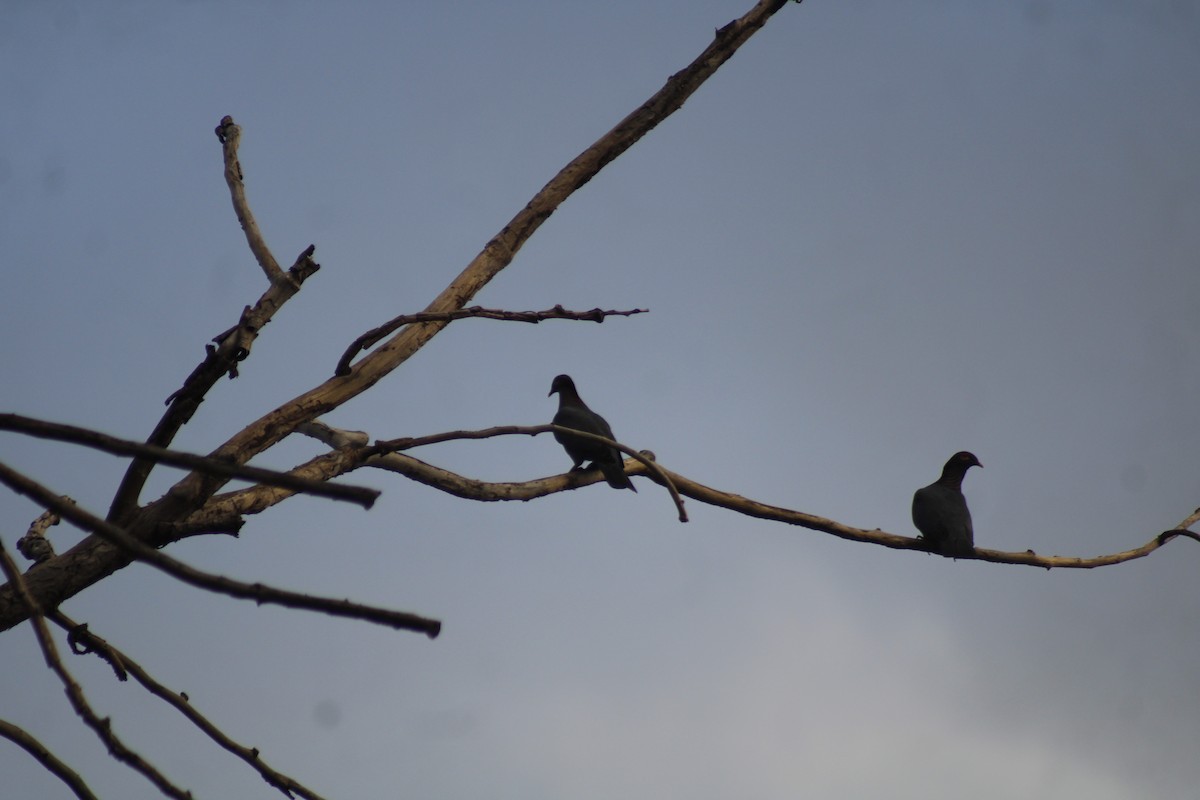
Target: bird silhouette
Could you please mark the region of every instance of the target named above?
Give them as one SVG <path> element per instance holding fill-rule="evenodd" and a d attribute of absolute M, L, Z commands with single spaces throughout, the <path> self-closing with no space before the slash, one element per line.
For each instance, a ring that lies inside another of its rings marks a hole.
<path fill-rule="evenodd" d="M 591 462 L 591 467 L 599 467 L 609 485 L 614 488 L 638 491 L 624 471 L 623 459 L 619 450 L 612 446 L 592 439 L 556 432 L 553 437 L 562 445 L 573 462 L 572 471 L 581 470 L 583 462 Z M 611 428 L 605 419 L 588 407 L 580 397 L 573 381 L 568 375 L 562 374 L 554 378 L 548 396 L 558 393 L 559 397 L 559 407 L 553 419 L 553 424 L 606 437 L 615 441 Z"/>
<path fill-rule="evenodd" d="M 941 475 L 937 481 L 916 491 L 913 497 L 912 510 L 913 522 L 924 538 L 936 552 L 946 556 L 965 555 L 974 552 L 973 528 L 970 514 L 961 486 L 966 471 L 973 466 L 983 467 L 976 456 L 969 452 L 961 451 L 952 456 L 945 464 Z"/>

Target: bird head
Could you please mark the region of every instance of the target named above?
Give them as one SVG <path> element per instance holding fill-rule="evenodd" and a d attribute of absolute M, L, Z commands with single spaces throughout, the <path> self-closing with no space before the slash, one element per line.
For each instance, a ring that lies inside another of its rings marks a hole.
<path fill-rule="evenodd" d="M 572 379 L 567 374 L 560 374 L 554 378 L 548 396 L 558 393 L 562 394 L 571 395 L 578 394 Z"/>
<path fill-rule="evenodd" d="M 966 470 L 973 466 L 982 468 L 983 466 L 976 456 L 970 452 L 966 451 L 959 451 L 953 455 L 947 463 L 947 466 L 953 465 L 958 469 L 965 473 Z"/>

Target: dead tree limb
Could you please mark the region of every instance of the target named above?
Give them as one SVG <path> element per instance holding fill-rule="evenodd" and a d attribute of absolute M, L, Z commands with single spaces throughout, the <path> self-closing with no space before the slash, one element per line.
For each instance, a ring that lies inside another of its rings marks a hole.
<path fill-rule="evenodd" d="M 98 717 L 88 702 L 81 688 L 63 664 L 44 620 L 40 606 L 27 589 L 21 574 L 1 540 L 0 542 L 0 567 L 9 582 L 13 584 L 31 611 L 29 618 L 48 667 L 53 671 L 62 683 L 72 707 L 88 727 L 92 729 L 104 744 L 112 757 L 143 775 L 164 794 L 177 800 L 191 800 L 191 794 L 176 786 L 164 776 L 151 764 L 126 746 L 113 731 L 110 719 Z"/>
<path fill-rule="evenodd" d="M 234 209 L 251 251 L 271 284 L 286 280 L 284 273 L 268 247 L 251 211 L 245 194 L 244 177 L 238 157 L 241 129 L 234 122 L 231 116 L 226 115 L 215 129 L 215 133 L 222 145 L 223 157 L 225 166 L 224 175 L 229 188 Z"/>
<path fill-rule="evenodd" d="M 24 749 L 52 774 L 59 778 L 81 800 L 98 800 L 79 774 L 64 763 L 36 738 L 20 727 L 0 718 L 0 735 L 8 739 Z"/>
<path fill-rule="evenodd" d="M 503 426 L 471 431 L 454 431 L 422 437 L 409 437 L 377 442 L 369 449 L 368 456 L 385 454 L 452 440 L 473 439 L 482 439 L 506 435 L 525 435 L 534 436 L 547 432 L 567 434 L 573 437 L 585 438 L 605 443 L 627 454 L 640 463 L 648 474 L 656 474 L 657 482 L 668 490 L 677 508 L 680 522 L 688 522 L 688 517 L 681 497 L 668 473 L 654 462 L 652 453 L 646 455 L 624 444 L 596 434 L 552 424 L 533 426 Z"/>
<path fill-rule="evenodd" d="M 502 435 L 536 435 L 555 426 L 497 426 L 474 431 L 458 431 L 381 441 L 369 447 L 346 447 L 316 458 L 298 468 L 333 475 L 366 466 L 391 471 L 457 497 L 484 502 L 505 501 L 527 501 L 603 481 L 598 471 L 571 472 L 520 482 L 486 482 L 446 470 L 399 451 L 454 440 L 484 439 Z M 858 528 L 809 513 L 768 504 L 705 485 L 656 464 L 649 470 L 645 462 L 654 458 L 645 450 L 641 459 L 624 464 L 629 475 L 643 474 L 661 483 L 657 473 L 663 473 L 683 496 L 748 516 L 790 524 L 849 540 L 897 549 L 932 552 L 923 539 L 872 529 Z M 1161 533 L 1144 545 L 1118 553 L 1089 557 L 1043 556 L 1030 551 L 1014 552 L 977 548 L 973 554 L 959 558 L 1046 568 L 1088 569 L 1109 566 L 1144 557 L 1178 536 L 1200 541 L 1200 535 L 1186 529 L 1200 521 L 1200 508 L 1172 529 Z M 212 506 L 197 514 L 197 522 L 208 514 L 255 513 L 279 501 L 281 490 L 270 487 L 254 487 L 216 497 Z M 348 433 L 314 423 L 311 433 L 328 442 L 346 442 Z M 355 437 L 361 441 L 366 435 L 354 431 Z M 629 448 L 615 443 L 628 453 Z"/>
<path fill-rule="evenodd" d="M 133 456 L 176 467 L 288 488 L 296 492 L 357 504 L 369 510 L 380 494 L 380 490 L 303 479 L 289 473 L 234 464 L 209 457 L 177 451 L 117 438 L 85 428 L 41 420 L 14 414 L 0 413 L 0 431 L 10 431 L 44 439 L 74 443 L 119 456 Z"/>
<path fill-rule="evenodd" d="M 54 511 L 84 531 L 97 535 L 132 558 L 142 561 L 189 585 L 238 598 L 252 600 L 259 604 L 274 604 L 367 621 L 401 630 L 408 630 L 422 633 L 435 639 L 442 629 L 439 621 L 404 612 L 399 612 L 349 601 L 313 596 L 279 589 L 259 583 L 250 584 L 201 571 L 179 561 L 143 543 L 127 532 L 71 503 L 64 502 L 50 490 L 0 462 L 0 482 L 46 508 Z M 12 626 L 6 623 L 11 614 L 1 614 L 0 631 Z M 26 605 L 25 613 L 33 613 L 34 606 Z"/>
<path fill-rule="evenodd" d="M 508 265 L 523 245 L 569 196 L 678 109 L 724 63 L 785 4 L 787 0 L 760 0 L 747 14 L 718 30 L 712 43 L 689 65 L 668 79 L 665 86 L 559 171 L 484 248 L 450 284 L 423 310 L 428 314 L 462 309 L 472 297 Z M 313 420 L 366 390 L 412 356 L 449 323 L 445 320 L 408 325 L 357 363 L 348 376 L 335 377 L 270 412 L 227 441 L 212 455 L 246 461 L 291 433 L 301 423 Z M 200 507 L 224 483 L 218 478 L 194 473 L 179 483 L 167 502 L 150 513 L 174 513 L 181 506 L 190 512 Z"/>
<path fill-rule="evenodd" d="M 236 742 L 194 708 L 186 693 L 171 690 L 152 677 L 142 666 L 104 639 L 90 631 L 87 624 L 77 623 L 60 612 L 52 612 L 47 616 L 66 632 L 73 652 L 78 655 L 95 654 L 113 666 L 119 680 L 126 680 L 126 674 L 130 675 L 150 693 L 166 702 L 182 714 L 200 730 L 220 746 L 254 768 L 266 782 L 290 798 L 298 795 L 309 800 L 324 800 L 323 798 L 294 779 L 275 770 L 263 761 L 257 748 L 245 746 Z"/>
<path fill-rule="evenodd" d="M 181 387 L 167 398 L 168 408 L 147 440 L 147 445 L 165 447 L 173 440 L 179 429 L 191 419 L 209 391 L 221 377 L 227 374 L 232 378 L 237 376 L 237 364 L 246 358 L 257 335 L 284 303 L 298 292 L 303 282 L 321 267 L 312 258 L 314 248 L 310 244 L 288 271 L 288 279 L 272 283 L 253 307 L 244 308 L 237 324 L 213 338 L 215 345 L 206 345 L 206 357 L 192 372 Z M 141 491 L 155 463 L 147 458 L 136 458 L 130 464 L 114 497 L 107 518 L 119 524 L 127 520 L 136 508 Z"/>
<path fill-rule="evenodd" d="M 556 174 L 481 251 L 424 310 L 430 314 L 464 308 L 474 295 L 511 263 L 513 257 L 557 207 L 607 165 L 682 106 L 695 91 L 787 2 L 783 0 L 759 0 L 749 12 L 716 31 L 714 39 L 692 63 L 669 78 L 662 88 Z M 350 375 L 332 378 L 276 408 L 234 435 L 210 455 L 242 465 L 296 430 L 299 425 L 317 418 L 370 388 L 420 349 L 448 324 L 447 320 L 409 324 L 354 365 Z M 137 537 L 149 539 L 201 510 L 228 479 L 192 472 L 158 500 L 140 509 L 136 506 L 152 462 L 139 462 L 130 466 L 109 511 L 109 518 Z M 131 562 L 132 555 L 97 536 L 89 536 L 78 545 L 32 569 L 29 578 L 30 591 L 49 605 L 73 595 Z M 178 413 L 169 409 L 148 442 L 164 447 L 203 399 L 203 394 L 217 378 L 202 365 L 173 399 L 172 408 L 183 402 Z M 0 631 L 20 620 L 22 611 L 11 586 L 0 587 Z M 288 285 L 285 281 L 273 284 L 267 295 Z"/>
<path fill-rule="evenodd" d="M 369 348 L 386 336 L 406 325 L 423 322 L 450 321 L 472 317 L 508 321 L 516 321 L 536 324 L 545 320 L 560 319 L 602 322 L 608 316 L 628 316 L 648 312 L 647 308 L 624 311 L 593 309 L 586 311 L 570 311 L 557 304 L 551 309 L 540 311 L 513 312 L 476 306 L 443 312 L 427 312 L 401 315 L 357 337 L 345 351 L 335 369 L 335 376 L 349 375 L 353 358 L 361 351 Z"/>

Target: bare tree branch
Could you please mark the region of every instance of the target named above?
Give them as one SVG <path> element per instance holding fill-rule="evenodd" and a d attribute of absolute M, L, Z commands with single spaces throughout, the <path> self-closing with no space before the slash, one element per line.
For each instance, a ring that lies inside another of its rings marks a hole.
<path fill-rule="evenodd" d="M 73 709 L 103 742 L 114 759 L 129 766 L 144 776 L 164 794 L 177 800 L 191 800 L 191 794 L 175 786 L 152 765 L 136 753 L 125 746 L 112 730 L 109 718 L 99 718 L 87 701 L 82 689 L 62 663 L 55 645 L 43 618 L 41 609 L 26 587 L 21 573 L 0 539 L 0 566 L 8 581 L 14 585 L 31 611 L 29 618 L 48 667 L 56 674 L 62 683 Z"/>
<path fill-rule="evenodd" d="M 120 528 L 72 504 L 66 503 L 48 489 L 0 462 L 0 482 L 44 507 L 55 511 L 81 529 L 99 536 L 136 558 L 192 586 L 243 599 L 250 599 L 259 604 L 274 604 L 367 621 L 398 629 L 423 633 L 430 638 L 436 638 L 442 628 L 439 621 L 404 612 L 398 612 L 352 602 L 314 596 L 278 589 L 259 583 L 250 584 L 197 570 L 139 541 Z M 0 631 L 12 625 L 0 623 Z M 25 611 L 30 612 L 34 607 L 27 604 Z M 32 596 L 26 588 L 23 594 Z"/>
<path fill-rule="evenodd" d="M 1177 530 L 1182 530 L 1190 528 L 1198 522 L 1200 522 L 1200 508 L 1197 508 L 1194 512 L 1187 517 L 1177 526 Z"/>
<path fill-rule="evenodd" d="M 625 464 L 629 475 L 644 474 L 657 482 L 662 482 L 661 472 L 684 496 L 748 516 L 781 522 L 830 534 L 844 539 L 899 549 L 933 552 L 923 539 L 889 533 L 878 529 L 870 530 L 857 528 L 815 515 L 763 503 L 735 494 L 711 488 L 657 465 L 650 471 L 642 464 Z M 600 481 L 599 475 L 577 473 L 518 483 L 490 483 L 464 477 L 398 452 L 369 459 L 364 465 L 388 469 L 459 497 L 481 501 L 526 500 Z M 1200 535 L 1185 529 L 1200 520 L 1199 509 L 1173 529 L 1162 533 L 1142 546 L 1127 551 L 1088 558 L 1039 555 L 1032 551 L 1014 552 L 977 548 L 973 554 L 958 558 L 1046 568 L 1087 569 L 1114 565 L 1146 556 L 1177 536 L 1200 541 Z M 376 443 L 375 448 L 384 451 L 461 438 L 482 438 L 509 433 L 530 433 L 539 427 L 504 426 L 476 431 L 461 431 Z"/>
<path fill-rule="evenodd" d="M 88 625 L 75 622 L 60 612 L 53 612 L 48 617 L 68 634 L 68 640 L 73 652 L 80 655 L 94 653 L 113 666 L 119 680 L 126 681 L 126 673 L 130 674 L 148 691 L 171 705 L 220 746 L 253 767 L 267 783 L 290 798 L 297 794 L 308 800 L 324 800 L 321 796 L 304 786 L 294 779 L 275 770 L 261 759 L 258 748 L 247 747 L 236 742 L 196 710 L 185 693 L 172 691 L 157 681 L 140 665 L 108 642 L 88 630 Z"/>
<path fill-rule="evenodd" d="M 30 526 L 26 533 L 16 544 L 17 550 L 26 558 L 37 563 L 41 563 L 55 556 L 53 548 L 46 535 L 46 530 L 60 523 L 61 517 L 53 511 L 44 511 Z M 62 499 L 66 502 L 75 502 L 69 497 L 64 495 Z"/>
<path fill-rule="evenodd" d="M 488 482 L 466 477 L 396 451 L 453 440 L 489 438 L 502 435 L 532 435 L 550 430 L 555 426 L 498 426 L 474 431 L 459 431 L 381 441 L 354 454 L 345 449 L 311 460 L 303 468 L 329 471 L 335 475 L 364 466 L 388 470 L 460 498 L 481 501 L 525 501 L 603 481 L 597 471 L 573 472 L 521 482 Z M 624 464 L 629 475 L 643 474 L 661 483 L 656 473 L 663 473 L 682 495 L 741 514 L 811 529 L 845 539 L 897 549 L 933 552 L 922 539 L 850 526 L 808 513 L 762 503 L 742 496 L 709 487 L 655 464 L 652 471 L 645 466 L 654 454 L 644 451 L 637 463 Z M 1014 552 L 977 548 L 973 554 L 958 558 L 1049 568 L 1087 569 L 1113 565 L 1146 556 L 1177 536 L 1200 540 L 1200 535 L 1185 529 L 1200 521 L 1200 508 L 1173 529 L 1162 533 L 1140 547 L 1118 553 L 1088 558 L 1038 555 L 1032 551 Z M 253 487 L 224 497 L 213 507 L 227 513 L 234 507 L 260 510 L 276 501 L 273 489 Z M 345 433 L 314 422 L 312 434 L 326 441 L 345 441 Z M 631 449 L 617 443 L 626 453 Z"/>
<path fill-rule="evenodd" d="M 64 424 L 54 423 L 9 413 L 0 413 L 0 429 L 24 434 L 44 439 L 76 443 L 119 456 L 133 456 L 178 467 L 289 488 L 294 491 L 335 500 L 352 502 L 369 509 L 381 492 L 375 489 L 307 480 L 288 473 L 248 466 L 241 466 L 221 460 L 121 439 L 88 429 Z"/>
<path fill-rule="evenodd" d="M 644 466 L 647 472 L 657 475 L 659 483 L 667 488 L 677 508 L 680 522 L 688 522 L 688 517 L 681 497 L 668 473 L 653 462 L 653 452 L 648 457 L 628 446 L 602 436 L 558 425 L 551 424 L 534 426 L 499 426 L 487 429 L 470 431 L 454 431 L 422 437 L 411 437 L 377 442 L 372 449 L 379 455 L 447 441 L 462 439 L 482 439 L 505 435 L 536 435 L 549 432 L 567 434 L 571 436 L 590 439 L 610 445 L 629 455 Z"/>
<path fill-rule="evenodd" d="M 628 316 L 648 312 L 648 308 L 624 311 L 593 309 L 581 312 L 565 310 L 560 304 L 550 309 L 538 312 L 533 311 L 517 312 L 489 309 L 477 306 L 444 312 L 429 312 L 401 315 L 361 335 L 353 341 L 339 360 L 335 370 L 336 377 L 350 374 L 352 360 L 359 352 L 372 346 L 380 340 L 405 325 L 422 322 L 449 321 L 471 317 L 477 317 L 497 320 L 526 322 L 535 324 L 548 319 L 563 319 L 602 322 L 608 316 Z"/>
<path fill-rule="evenodd" d="M 285 302 L 297 293 L 305 280 L 321 267 L 312 259 L 314 248 L 310 245 L 297 259 L 288 272 L 289 279 L 273 283 L 253 307 L 245 307 L 236 326 L 214 337 L 217 346 L 206 346 L 206 357 L 193 371 L 178 390 L 167 398 L 168 409 L 147 440 L 148 445 L 167 447 L 181 427 L 190 420 L 208 392 L 223 375 L 237 377 L 237 363 L 246 358 L 257 335 Z M 108 519 L 119 524 L 125 522 L 136 506 L 141 491 L 155 463 L 148 458 L 136 458 L 129 466 L 110 507 Z"/>
<path fill-rule="evenodd" d="M 775 13 L 787 0 L 760 0 L 747 14 L 718 30 L 712 43 L 688 66 L 670 77 L 660 90 L 557 173 L 424 310 L 433 314 L 463 308 L 479 290 L 511 263 L 514 255 L 564 200 L 676 110 Z M 210 455 L 242 465 L 307 422 L 317 418 L 370 388 L 420 349 L 447 324 L 446 320 L 410 324 L 358 362 L 348 376 L 331 378 L 248 425 Z M 144 539 L 200 510 L 228 480 L 195 472 L 178 482 L 166 495 L 141 509 L 135 507 L 148 471 L 132 463 L 109 512 L 109 518 Z M 98 537 L 89 537 L 69 550 L 30 571 L 36 595 L 47 601 L 61 601 L 130 563 L 129 554 Z M 151 437 L 150 444 L 166 445 L 203 397 L 203 393 L 219 376 L 206 374 L 204 380 L 196 379 L 194 389 L 174 398 L 173 405 L 185 400 L 192 411 L 168 412 Z M 0 631 L 16 623 L 25 613 L 10 587 L 0 587 Z M 271 285 L 282 292 L 286 282 Z"/>
<path fill-rule="evenodd" d="M 430 314 L 463 308 L 477 292 L 504 269 L 538 228 L 568 197 L 680 107 L 724 63 L 785 4 L 787 0 L 760 0 L 747 14 L 716 31 L 715 39 L 691 64 L 668 79 L 664 87 L 558 172 L 484 248 L 450 284 L 423 310 Z M 243 429 L 212 454 L 244 463 L 292 432 L 300 424 L 315 419 L 366 390 L 412 356 L 450 322 L 444 320 L 410 324 L 358 362 L 348 376 L 333 378 L 288 402 Z M 187 513 L 196 510 L 225 483 L 221 478 L 195 473 L 182 480 L 168 496 L 147 510 L 149 514 L 178 516 L 179 509 Z"/>
<path fill-rule="evenodd" d="M 298 292 L 304 281 L 321 267 L 312 258 L 315 248 L 309 244 L 285 275 L 268 248 L 249 208 L 244 189 L 243 175 L 237 155 L 241 129 L 226 115 L 214 131 L 222 144 L 225 178 L 230 190 L 235 212 L 247 238 L 249 246 L 268 278 L 270 285 L 254 306 L 244 308 L 237 325 L 213 337 L 217 347 L 207 346 L 205 359 L 193 370 L 182 387 L 167 398 L 168 409 L 147 440 L 148 445 L 167 447 L 181 427 L 189 421 L 210 389 L 222 375 L 237 377 L 237 363 L 247 357 L 258 334 L 284 303 Z M 136 458 L 129 466 L 110 507 L 108 519 L 119 524 L 128 520 L 155 462 L 147 458 Z"/>
<path fill-rule="evenodd" d="M 23 729 L 5 720 L 0 719 L 0 735 L 22 747 L 49 771 L 67 785 L 80 800 L 98 800 L 83 780 L 81 776 L 59 759 L 37 739 Z"/>
<path fill-rule="evenodd" d="M 215 129 L 215 133 L 222 145 L 225 168 L 224 175 L 231 194 L 232 202 L 239 222 L 244 232 L 251 251 L 271 284 L 285 281 L 286 277 L 272 254 L 263 237 L 246 199 L 243 175 L 237 155 L 241 130 L 234 122 L 231 116 L 226 115 Z"/>
<path fill-rule="evenodd" d="M 870 530 L 859 529 L 817 516 L 765 504 L 737 495 L 710 488 L 674 473 L 669 473 L 682 493 L 702 502 L 722 507 L 750 516 L 782 522 L 824 532 L 849 540 L 875 544 L 895 549 L 905 549 L 933 552 L 925 541 L 919 538 L 895 535 L 878 529 Z M 976 548 L 973 554 L 956 557 L 999 563 L 1054 568 L 1086 569 L 1114 565 L 1145 556 L 1157 549 L 1170 539 L 1185 532 L 1174 530 L 1160 535 L 1141 547 L 1118 553 L 1087 558 L 1037 555 L 1034 551 L 1013 552 Z"/>

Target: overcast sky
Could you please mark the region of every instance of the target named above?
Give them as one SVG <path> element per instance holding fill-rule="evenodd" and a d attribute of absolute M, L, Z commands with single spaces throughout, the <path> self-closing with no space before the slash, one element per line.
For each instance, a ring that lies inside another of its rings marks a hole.
<path fill-rule="evenodd" d="M 964 481 L 980 546 L 1084 557 L 1129 549 L 1172 527 L 1200 504 L 1200 315 L 1200 10 L 1194 2 L 807 2 L 786 7 L 676 114 L 567 201 L 476 302 L 507 309 L 648 307 L 652 313 L 603 323 L 458 321 L 390 377 L 325 420 L 381 438 L 551 419 L 550 379 L 566 371 L 620 438 L 694 480 L 770 503 L 911 536 L 910 494 L 935 479 L 949 454 L 968 448 L 986 465 Z M 598 485 L 525 504 L 474 504 L 385 473 L 361 471 L 349 479 L 384 491 L 373 511 L 299 497 L 249 520 L 241 536 L 187 540 L 168 552 L 211 572 L 437 616 L 446 626 L 440 639 L 203 594 L 143 566 L 128 567 L 63 606 L 275 766 L 332 798 L 1018 799 L 1187 797 L 1199 786 L 1200 547 L 1180 540 L 1141 561 L 1080 573 L 966 562 L 848 542 L 688 501 L 692 522 L 679 524 L 667 494 L 640 477 L 637 495 Z M 211 339 L 265 288 L 231 208 L 213 127 L 228 113 L 244 128 L 241 155 L 251 205 L 280 262 L 313 243 L 322 268 L 263 332 L 237 380 L 218 384 L 175 446 L 205 453 L 262 414 L 327 378 L 349 340 L 394 315 L 420 310 L 558 169 L 691 61 L 751 0 L 561 3 L 7 2 L 0 4 L 1 409 L 144 439 Z M 166 707 L 92 658 L 67 657 L 89 697 L 127 743 L 200 798 L 280 796 Z M 0 636 L 0 716 L 36 734 L 106 798 L 158 797 L 77 722 L 25 624 Z M 0 459 L 102 513 L 124 466 L 112 457 L 3 434 Z M 473 478 L 520 482 L 569 468 L 563 449 L 544 436 L 436 446 L 415 455 Z M 66 788 L 12 743 L 0 741 L 5 798 L 70 798 Z M 41 509 L 0 492 L 0 536 L 9 549 Z M 321 451 L 315 441 L 287 441 L 254 463 L 285 469 Z M 155 499 L 180 473 L 162 469 L 142 498 Z M 60 553 L 81 537 L 65 524 L 51 534 Z"/>

